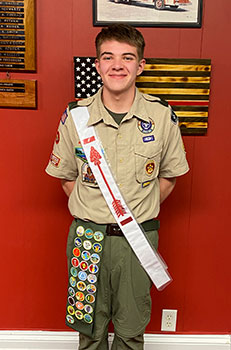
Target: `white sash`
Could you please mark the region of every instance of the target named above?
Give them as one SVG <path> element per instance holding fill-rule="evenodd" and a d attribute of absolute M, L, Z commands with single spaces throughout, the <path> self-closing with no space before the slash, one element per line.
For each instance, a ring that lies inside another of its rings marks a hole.
<path fill-rule="evenodd" d="M 102 151 L 102 147 L 97 137 L 93 126 L 88 127 L 87 124 L 89 117 L 87 107 L 78 107 L 71 110 L 71 114 L 84 151 L 90 167 L 93 173 L 101 191 L 115 219 L 140 262 L 142 266 L 150 277 L 158 290 L 163 289 L 167 284 L 171 282 L 171 278 L 167 271 L 167 268 L 165 264 L 161 259 L 156 251 L 151 247 L 140 226 L 137 222 L 126 204 L 112 175 L 111 171 L 106 161 Z"/>

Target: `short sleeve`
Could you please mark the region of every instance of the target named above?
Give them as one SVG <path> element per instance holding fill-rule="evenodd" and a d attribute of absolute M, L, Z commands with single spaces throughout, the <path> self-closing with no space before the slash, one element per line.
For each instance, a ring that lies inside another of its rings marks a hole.
<path fill-rule="evenodd" d="M 170 178 L 180 176 L 188 172 L 189 168 L 188 163 L 186 159 L 186 155 L 183 142 L 181 135 L 177 117 L 170 107 L 167 109 L 166 124 L 163 147 L 161 157 L 160 169 L 159 173 L 159 177 L 163 177 Z"/>
<path fill-rule="evenodd" d="M 59 126 L 56 134 L 56 138 L 54 143 L 52 152 L 50 156 L 49 162 L 45 170 L 48 174 L 55 177 L 72 181 L 76 180 L 78 173 L 76 159 L 74 151 L 75 147 L 74 146 L 73 141 L 75 134 L 74 126 L 72 120 L 68 107 L 64 112 L 61 118 Z"/>

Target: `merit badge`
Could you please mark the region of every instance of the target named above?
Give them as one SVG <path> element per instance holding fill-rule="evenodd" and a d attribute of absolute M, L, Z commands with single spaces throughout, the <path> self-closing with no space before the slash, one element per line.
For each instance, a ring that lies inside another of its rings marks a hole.
<path fill-rule="evenodd" d="M 97 265 L 91 264 L 89 267 L 89 271 L 94 274 L 96 274 L 98 272 L 99 268 Z"/>
<path fill-rule="evenodd" d="M 82 310 L 83 310 L 84 306 L 83 303 L 82 303 L 78 301 L 77 303 L 76 301 L 76 305 L 77 309 Z"/>
<path fill-rule="evenodd" d="M 83 301 L 84 299 L 84 294 L 81 292 L 77 292 L 76 295 L 76 299 L 79 301 Z"/>
<path fill-rule="evenodd" d="M 83 237 L 84 231 L 84 227 L 83 226 L 79 226 L 76 228 L 76 232 L 77 236 L 81 237 L 82 235 Z"/>
<path fill-rule="evenodd" d="M 87 278 L 87 273 L 83 271 L 81 271 L 78 273 L 78 277 L 80 281 L 85 281 Z"/>
<path fill-rule="evenodd" d="M 80 320 L 83 319 L 83 313 L 81 311 L 77 310 L 75 314 L 76 318 Z"/>
<path fill-rule="evenodd" d="M 97 279 L 96 275 L 92 274 L 90 274 L 87 276 L 87 280 L 92 284 L 92 283 L 96 283 Z"/>
<path fill-rule="evenodd" d="M 81 247 L 82 243 L 82 242 L 81 238 L 77 237 L 78 238 L 75 238 L 74 242 L 75 246 L 80 247 Z"/>
<path fill-rule="evenodd" d="M 93 250 L 96 252 L 101 252 L 102 250 L 102 245 L 99 243 L 94 243 L 93 246 Z"/>
<path fill-rule="evenodd" d="M 76 147 L 75 149 L 75 153 L 76 157 L 82 160 L 82 161 L 87 163 L 86 155 L 85 154 L 82 147 Z"/>
<path fill-rule="evenodd" d="M 91 313 L 93 312 L 93 307 L 90 305 L 85 305 L 84 309 L 86 313 L 90 314 Z"/>
<path fill-rule="evenodd" d="M 68 303 L 72 305 L 73 307 L 75 305 L 75 301 L 73 297 L 68 297 Z"/>
<path fill-rule="evenodd" d="M 92 244 L 89 240 L 85 240 L 83 243 L 83 247 L 87 250 L 90 250 L 92 248 Z"/>
<path fill-rule="evenodd" d="M 86 261 L 82 261 L 80 264 L 80 269 L 84 271 L 86 271 L 88 268 L 88 263 Z"/>
<path fill-rule="evenodd" d="M 66 317 L 67 322 L 71 324 L 74 324 L 74 320 L 72 316 L 68 315 Z"/>
<path fill-rule="evenodd" d="M 151 136 L 147 136 L 143 137 L 143 142 L 150 142 L 155 140 L 155 139 L 154 135 L 149 135 Z"/>
<path fill-rule="evenodd" d="M 150 162 L 149 161 L 146 165 L 145 170 L 146 170 L 146 174 L 150 176 L 154 171 L 155 167 L 154 161 Z"/>
<path fill-rule="evenodd" d="M 61 160 L 60 158 L 53 153 L 52 153 L 50 157 L 50 162 L 56 167 L 58 167 Z"/>
<path fill-rule="evenodd" d="M 79 257 L 80 255 L 80 250 L 78 248 L 74 248 L 73 250 L 73 254 L 75 257 Z"/>
<path fill-rule="evenodd" d="M 79 263 L 79 260 L 77 258 L 73 257 L 71 260 L 71 264 L 75 267 L 78 267 Z"/>
<path fill-rule="evenodd" d="M 93 321 L 92 317 L 88 314 L 85 314 L 84 317 L 84 321 L 87 323 L 92 323 Z"/>
<path fill-rule="evenodd" d="M 82 166 L 82 180 L 83 182 L 94 183 L 96 184 L 96 180 L 93 174 L 89 165 L 87 164 L 89 163 L 84 163 Z"/>
<path fill-rule="evenodd" d="M 74 315 L 75 311 L 76 310 L 72 307 L 74 306 L 69 306 L 68 305 L 67 310 L 70 315 Z"/>
<path fill-rule="evenodd" d="M 77 284 L 77 288 L 81 291 L 84 291 L 86 289 L 86 285 L 83 281 L 79 281 Z"/>
<path fill-rule="evenodd" d="M 149 122 L 142 121 L 138 121 L 138 129 L 142 132 L 146 134 L 151 133 L 154 129 L 155 125 L 153 121 L 151 120 L 149 120 Z"/>
<path fill-rule="evenodd" d="M 72 276 L 75 277 L 77 276 L 77 269 L 74 267 L 72 267 L 70 271 Z"/>
<path fill-rule="evenodd" d="M 90 259 L 91 255 L 89 251 L 83 251 L 81 255 L 82 259 L 86 261 Z"/>
<path fill-rule="evenodd" d="M 92 284 L 90 284 L 86 287 L 88 292 L 88 293 L 93 294 L 96 292 L 96 286 Z"/>
<path fill-rule="evenodd" d="M 103 240 L 104 238 L 104 236 L 102 232 L 98 231 L 97 230 L 94 234 L 94 237 L 95 241 L 99 242 Z"/>
<path fill-rule="evenodd" d="M 66 109 L 61 117 L 61 123 L 64 125 L 67 118 L 68 116 L 67 111 Z"/>
<path fill-rule="evenodd" d="M 72 298 L 75 294 L 75 292 L 73 288 L 71 287 L 69 287 L 68 291 L 71 297 L 72 295 Z"/>
<path fill-rule="evenodd" d="M 90 261 L 94 264 L 95 264 L 99 263 L 100 259 L 100 256 L 98 254 L 94 253 L 91 255 Z"/>
<path fill-rule="evenodd" d="M 89 303 L 94 303 L 95 299 L 94 295 L 90 294 L 87 294 L 86 297 L 86 301 Z"/>
<path fill-rule="evenodd" d="M 60 135 L 59 131 L 57 131 L 56 136 L 55 143 L 58 144 L 60 140 Z"/>
<path fill-rule="evenodd" d="M 91 239 L 93 236 L 94 235 L 92 230 L 90 229 L 86 229 L 85 232 L 85 236 L 87 239 Z"/>
<path fill-rule="evenodd" d="M 74 287 L 76 286 L 76 280 L 72 275 L 69 280 L 71 286 Z"/>

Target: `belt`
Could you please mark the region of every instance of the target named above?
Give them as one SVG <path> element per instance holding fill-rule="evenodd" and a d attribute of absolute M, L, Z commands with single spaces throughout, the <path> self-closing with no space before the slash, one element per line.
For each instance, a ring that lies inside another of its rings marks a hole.
<path fill-rule="evenodd" d="M 160 224 L 159 220 L 151 219 L 140 224 L 144 231 L 148 231 L 157 230 L 160 228 Z M 107 236 L 124 236 L 123 233 L 118 224 L 114 223 L 112 224 L 107 224 L 106 229 Z"/>

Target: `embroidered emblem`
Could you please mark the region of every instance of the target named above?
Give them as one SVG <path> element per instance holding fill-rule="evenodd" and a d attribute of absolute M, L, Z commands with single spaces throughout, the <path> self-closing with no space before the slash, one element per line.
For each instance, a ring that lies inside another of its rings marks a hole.
<path fill-rule="evenodd" d="M 75 313 L 75 308 L 74 310 L 73 306 L 69 306 L 68 305 L 67 310 L 70 315 L 74 315 Z"/>
<path fill-rule="evenodd" d="M 59 131 L 57 131 L 56 136 L 55 143 L 58 144 L 60 140 L 60 135 Z"/>
<path fill-rule="evenodd" d="M 80 264 L 80 268 L 82 271 L 86 271 L 88 268 L 88 263 L 86 261 L 82 261 Z"/>
<path fill-rule="evenodd" d="M 97 184 L 96 180 L 93 174 L 89 165 L 87 164 L 89 163 L 84 163 L 82 166 L 82 181 L 84 182 L 93 183 Z"/>
<path fill-rule="evenodd" d="M 146 174 L 150 176 L 154 171 L 155 167 L 154 161 L 147 163 L 145 168 L 146 170 Z"/>
<path fill-rule="evenodd" d="M 149 135 L 151 136 L 147 136 L 143 137 L 143 142 L 148 142 L 155 141 L 155 139 L 154 135 Z"/>
<path fill-rule="evenodd" d="M 67 322 L 71 324 L 74 324 L 74 318 L 72 316 L 68 315 L 66 317 Z"/>
<path fill-rule="evenodd" d="M 77 288 L 81 291 L 84 291 L 86 289 L 86 285 L 83 281 L 79 281 L 77 284 Z"/>
<path fill-rule="evenodd" d="M 75 149 L 75 153 L 76 157 L 80 159 L 84 162 L 87 163 L 86 155 L 85 154 L 82 147 L 76 147 Z"/>
<path fill-rule="evenodd" d="M 81 254 L 82 259 L 86 261 L 88 261 L 90 259 L 91 255 L 89 251 L 83 251 Z"/>
<path fill-rule="evenodd" d="M 138 128 L 141 132 L 146 134 L 150 133 L 154 130 L 155 126 L 154 122 L 150 119 L 149 122 L 142 121 L 138 121 Z"/>
<path fill-rule="evenodd" d="M 80 255 L 80 250 L 78 248 L 74 248 L 73 250 L 73 254 L 75 257 L 79 257 Z"/>
<path fill-rule="evenodd" d="M 90 274 L 87 276 L 87 280 L 92 284 L 92 283 L 96 283 L 97 279 L 96 275 L 92 274 Z"/>
<path fill-rule="evenodd" d="M 90 250 L 92 248 L 92 244 L 89 240 L 85 240 L 83 243 L 83 247 L 87 250 Z"/>
<path fill-rule="evenodd" d="M 83 313 L 79 310 L 77 310 L 75 314 L 76 318 L 80 320 L 83 319 Z"/>
<path fill-rule="evenodd" d="M 82 303 L 78 301 L 77 303 L 76 301 L 76 305 L 77 309 L 82 310 L 83 310 L 84 306 L 83 303 Z"/>
<path fill-rule="evenodd" d="M 68 291 L 71 297 L 72 295 L 72 297 L 75 296 L 75 292 L 73 288 L 71 287 L 69 287 Z"/>
<path fill-rule="evenodd" d="M 94 294 L 96 291 L 96 286 L 92 284 L 90 284 L 86 287 L 89 294 Z"/>
<path fill-rule="evenodd" d="M 102 250 L 102 245 L 99 243 L 94 243 L 92 248 L 94 248 L 92 249 L 96 252 L 101 252 Z"/>
<path fill-rule="evenodd" d="M 70 281 L 70 285 L 73 287 L 77 286 L 76 285 L 76 280 L 72 275 L 69 280 Z"/>
<path fill-rule="evenodd" d="M 87 278 L 87 273 L 83 271 L 81 271 L 78 273 L 78 277 L 80 281 L 85 281 Z"/>
<path fill-rule="evenodd" d="M 92 306 L 87 304 L 87 305 L 84 306 L 84 309 L 86 313 L 91 314 L 93 311 L 93 307 Z"/>
<path fill-rule="evenodd" d="M 89 303 L 94 303 L 95 299 L 94 295 L 90 294 L 87 294 L 86 297 L 86 301 Z"/>
<path fill-rule="evenodd" d="M 82 226 L 78 226 L 76 229 L 76 233 L 79 237 L 83 236 L 84 232 L 84 227 Z"/>
<path fill-rule="evenodd" d="M 103 240 L 104 238 L 104 236 L 102 232 L 98 231 L 97 230 L 94 234 L 94 237 L 95 241 L 99 242 Z"/>
<path fill-rule="evenodd" d="M 71 260 L 71 264 L 75 267 L 78 267 L 79 263 L 79 260 L 77 258 L 73 257 Z"/>
<path fill-rule="evenodd" d="M 81 238 L 77 237 L 78 238 L 75 238 L 74 242 L 75 246 L 80 247 L 82 246 L 82 242 Z"/>
<path fill-rule="evenodd" d="M 61 123 L 64 125 L 67 118 L 68 116 L 67 111 L 66 109 L 61 117 Z"/>
<path fill-rule="evenodd" d="M 86 229 L 85 232 L 85 236 L 87 239 L 91 239 L 93 236 L 94 235 L 92 230 L 90 229 Z"/>
<path fill-rule="evenodd" d="M 89 271 L 94 274 L 96 274 L 98 272 L 99 268 L 97 265 L 91 264 L 89 267 Z"/>
<path fill-rule="evenodd" d="M 68 301 L 70 305 L 71 304 L 73 307 L 75 305 L 75 301 L 73 297 L 68 297 Z"/>
<path fill-rule="evenodd" d="M 100 259 L 99 255 L 95 253 L 93 253 L 90 258 L 90 261 L 94 264 L 95 264 L 99 263 Z"/>
<path fill-rule="evenodd" d="M 92 317 L 88 314 L 85 314 L 84 316 L 84 320 L 85 322 L 90 324 L 90 323 L 94 322 L 93 321 Z"/>
<path fill-rule="evenodd" d="M 60 158 L 53 153 L 52 153 L 50 157 L 50 160 L 51 164 L 52 164 L 56 167 L 58 167 L 61 160 Z"/>
<path fill-rule="evenodd" d="M 70 271 L 72 276 L 75 277 L 77 276 L 77 269 L 74 267 L 72 267 Z"/>
<path fill-rule="evenodd" d="M 81 292 L 77 292 L 76 295 L 76 299 L 79 301 L 83 301 L 84 299 L 84 294 Z"/>

